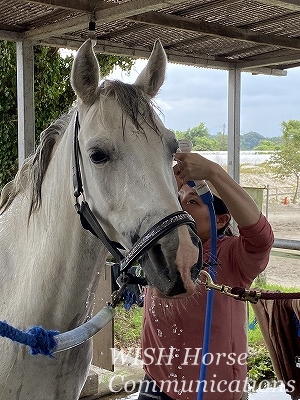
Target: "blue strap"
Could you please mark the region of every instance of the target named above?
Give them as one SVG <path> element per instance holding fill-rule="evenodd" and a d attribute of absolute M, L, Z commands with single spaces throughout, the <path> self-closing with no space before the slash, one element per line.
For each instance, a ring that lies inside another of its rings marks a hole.
<path fill-rule="evenodd" d="M 257 319 L 255 318 L 257 317 L 255 317 L 252 322 L 249 323 L 248 327 L 250 330 L 254 330 L 258 323 Z"/>
<path fill-rule="evenodd" d="M 8 338 L 12 340 L 30 347 L 30 354 L 34 355 L 39 354 L 45 355 L 54 358 L 53 351 L 56 345 L 56 341 L 53 337 L 60 332 L 51 330 L 46 330 L 41 327 L 36 326 L 31 328 L 27 331 L 23 331 L 13 327 L 4 321 L 0 321 L 0 336 Z"/>

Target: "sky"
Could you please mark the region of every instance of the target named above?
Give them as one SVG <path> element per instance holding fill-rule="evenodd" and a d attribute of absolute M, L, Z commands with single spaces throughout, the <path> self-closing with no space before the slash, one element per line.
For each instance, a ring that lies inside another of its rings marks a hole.
<path fill-rule="evenodd" d="M 167 69 L 166 80 L 155 100 L 163 114 L 162 118 L 165 125 L 170 129 L 182 131 L 197 126 L 203 121 L 209 132 L 214 135 L 218 132 L 227 132 L 227 106 L 228 84 L 228 72 L 219 70 L 201 68 L 169 63 Z M 262 75 L 255 75 L 243 72 L 241 78 L 241 134 L 253 131 L 267 137 L 281 136 L 281 122 L 293 119 L 300 119 L 300 67 L 287 70 L 287 76 L 283 77 Z M 133 83 L 139 73 L 146 64 L 146 60 L 137 60 L 130 74 L 128 74 L 116 68 L 110 77 Z"/>

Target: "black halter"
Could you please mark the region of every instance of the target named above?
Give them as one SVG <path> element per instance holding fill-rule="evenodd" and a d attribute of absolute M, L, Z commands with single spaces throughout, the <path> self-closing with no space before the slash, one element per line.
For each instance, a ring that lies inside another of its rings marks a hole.
<path fill-rule="evenodd" d="M 124 256 L 119 249 L 122 248 L 119 244 L 110 240 L 107 236 L 84 198 L 84 192 L 82 182 L 79 159 L 79 149 L 78 134 L 80 127 L 78 115 L 77 111 L 74 125 L 73 148 L 72 161 L 73 179 L 74 195 L 76 199 L 75 209 L 80 216 L 82 227 L 88 230 L 94 235 L 99 238 L 111 254 L 120 265 L 121 272 L 126 272 L 133 263 L 156 242 L 162 237 L 179 226 L 186 224 L 191 225 L 194 231 L 196 230 L 195 220 L 185 211 L 178 211 L 169 215 L 161 220 L 147 231 L 133 246 L 131 250 Z M 82 195 L 84 200 L 79 204 L 78 199 Z"/>

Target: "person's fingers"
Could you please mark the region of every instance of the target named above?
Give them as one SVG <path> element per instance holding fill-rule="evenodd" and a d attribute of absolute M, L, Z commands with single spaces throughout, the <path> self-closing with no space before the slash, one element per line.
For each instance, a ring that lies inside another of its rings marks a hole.
<path fill-rule="evenodd" d="M 184 168 L 184 163 L 183 163 L 180 161 L 178 161 L 176 165 L 173 168 L 174 174 L 176 175 L 180 175 L 182 172 Z"/>

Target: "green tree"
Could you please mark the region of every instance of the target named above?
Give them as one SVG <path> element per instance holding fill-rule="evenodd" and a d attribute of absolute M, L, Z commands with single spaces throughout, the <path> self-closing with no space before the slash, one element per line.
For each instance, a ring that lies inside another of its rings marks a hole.
<path fill-rule="evenodd" d="M 253 150 L 264 151 L 271 151 L 278 150 L 280 147 L 281 146 L 277 143 L 276 142 L 264 139 L 265 140 L 261 140 L 257 146 L 253 148 Z"/>
<path fill-rule="evenodd" d="M 213 151 L 217 150 L 218 144 L 216 140 L 212 138 L 212 139 L 206 136 L 202 137 L 199 137 L 195 138 L 194 143 L 193 150 L 198 151 Z"/>
<path fill-rule="evenodd" d="M 59 49 L 50 47 L 34 46 L 34 55 L 35 113 L 36 122 L 35 123 L 36 141 L 39 141 L 40 133 L 54 120 L 60 115 L 69 109 L 76 98 L 70 84 L 70 76 L 73 59 L 72 55 L 64 58 L 60 56 Z M 0 188 L 7 182 L 12 179 L 17 170 L 17 93 L 16 70 L 16 45 L 12 42 L 0 41 Z M 129 72 L 134 62 L 129 58 L 103 55 L 97 55 L 100 66 L 101 74 L 104 78 L 116 65 Z"/>
<path fill-rule="evenodd" d="M 217 146 L 216 150 L 221 151 L 227 151 L 228 147 L 228 135 L 224 134 L 225 133 L 218 132 L 216 136 L 211 136 L 211 138 L 216 140 L 217 144 Z"/>
<path fill-rule="evenodd" d="M 283 121 L 281 125 L 282 132 L 282 136 L 281 147 L 277 150 L 276 150 L 267 163 L 271 168 L 275 174 L 277 176 L 281 178 L 294 177 L 295 179 L 295 190 L 292 202 L 295 203 L 296 201 L 299 189 L 300 167 L 300 120 L 290 120 L 288 121 Z"/>
<path fill-rule="evenodd" d="M 205 122 L 199 122 L 201 123 L 197 126 L 192 128 L 188 128 L 185 135 L 185 139 L 187 139 L 191 141 L 194 145 L 194 141 L 198 138 L 208 137 L 209 136 L 209 132 L 207 128 L 204 123 Z"/>
<path fill-rule="evenodd" d="M 249 132 L 240 136 L 240 144 L 241 150 L 251 150 L 258 145 L 260 141 L 265 139 L 263 136 L 256 132 Z"/>
<path fill-rule="evenodd" d="M 203 122 L 202 122 L 197 126 L 192 128 L 189 128 L 185 131 L 174 131 L 175 135 L 178 140 L 183 139 L 189 140 L 193 145 L 193 150 L 215 150 L 217 145 L 216 144 L 216 140 L 210 138 L 209 132 L 207 128 Z"/>

